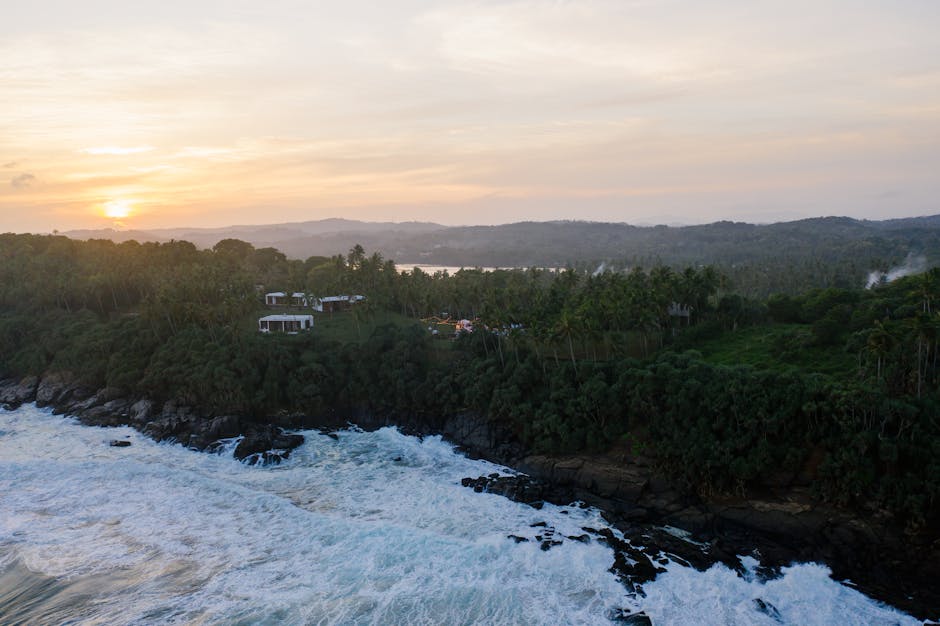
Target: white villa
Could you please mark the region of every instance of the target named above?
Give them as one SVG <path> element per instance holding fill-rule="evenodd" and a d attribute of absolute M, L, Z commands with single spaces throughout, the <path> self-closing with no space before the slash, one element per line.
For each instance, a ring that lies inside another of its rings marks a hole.
<path fill-rule="evenodd" d="M 312 308 L 319 312 L 330 312 L 350 309 L 351 305 L 365 300 L 365 296 L 361 295 L 341 295 L 339 296 L 328 296 L 320 298 L 314 298 L 312 304 Z"/>
<path fill-rule="evenodd" d="M 291 334 L 296 334 L 313 328 L 314 320 L 313 315 L 271 315 L 260 318 L 258 322 L 259 331 L 263 333 L 280 332 Z"/>

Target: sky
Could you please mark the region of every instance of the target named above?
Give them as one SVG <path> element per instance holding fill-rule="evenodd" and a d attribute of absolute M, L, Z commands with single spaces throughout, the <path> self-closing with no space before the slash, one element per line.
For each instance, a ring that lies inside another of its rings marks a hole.
<path fill-rule="evenodd" d="M 699 223 L 725 219 L 766 223 L 827 214 L 876 219 L 940 213 L 940 1 L 934 0 L 549 0 L 217 1 L 35 0 L 5 5 L 0 20 L 0 231 L 31 232 L 107 227 L 146 228 L 276 223 L 338 217 L 366 220 L 491 224 L 528 220 L 582 219 L 636 223 Z"/>

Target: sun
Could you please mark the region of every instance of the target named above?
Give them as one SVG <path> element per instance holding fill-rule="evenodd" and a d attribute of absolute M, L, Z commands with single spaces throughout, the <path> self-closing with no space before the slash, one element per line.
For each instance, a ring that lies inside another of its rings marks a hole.
<path fill-rule="evenodd" d="M 131 214 L 132 208 L 129 202 L 124 200 L 112 200 L 103 205 L 105 216 L 112 219 L 122 219 L 126 218 Z"/>

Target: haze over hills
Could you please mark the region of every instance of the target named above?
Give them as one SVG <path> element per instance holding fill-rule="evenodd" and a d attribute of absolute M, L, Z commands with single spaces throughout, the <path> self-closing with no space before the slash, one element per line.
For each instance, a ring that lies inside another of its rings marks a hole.
<path fill-rule="evenodd" d="M 92 230 L 64 232 L 71 238 L 152 241 L 186 240 L 206 249 L 225 238 L 237 238 L 251 243 L 256 247 L 273 247 L 296 259 L 346 253 L 356 242 L 401 264 L 420 263 L 461 266 L 544 267 L 606 263 L 620 266 L 653 265 L 715 264 L 730 267 L 768 263 L 853 263 L 855 275 L 901 262 L 909 255 L 925 255 L 929 264 L 940 262 L 935 251 L 940 250 L 940 215 L 879 221 L 859 220 L 843 217 L 826 217 L 762 225 L 725 221 L 702 225 L 641 227 L 628 224 L 573 221 L 523 222 L 494 226 L 447 226 L 422 222 L 390 223 L 335 219 L 256 226 L 246 225 L 207 229 L 179 228 L 144 231 Z"/>

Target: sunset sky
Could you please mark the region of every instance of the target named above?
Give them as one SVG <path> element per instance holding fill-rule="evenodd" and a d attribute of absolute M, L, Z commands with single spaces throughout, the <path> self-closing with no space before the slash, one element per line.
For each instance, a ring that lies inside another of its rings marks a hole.
<path fill-rule="evenodd" d="M 765 222 L 819 215 L 883 218 L 940 213 L 940 0 L 692 0 L 464 1 L 200 1 L 36 0 L 5 4 L 0 21 L 0 231 L 47 231 L 99 227 L 145 228 L 286 222 L 339 216 L 367 220 L 425 220 L 451 224 L 499 223 L 522 220 L 583 219 L 640 223 L 694 223 L 724 219 Z"/>

